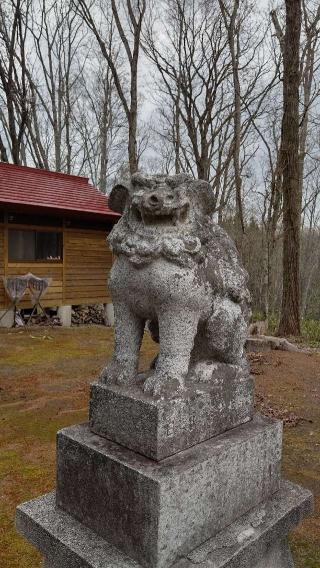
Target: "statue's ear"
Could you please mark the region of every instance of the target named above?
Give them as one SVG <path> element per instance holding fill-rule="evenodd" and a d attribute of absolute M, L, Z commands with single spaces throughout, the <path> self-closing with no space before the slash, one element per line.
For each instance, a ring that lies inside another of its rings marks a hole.
<path fill-rule="evenodd" d="M 129 192 L 129 188 L 124 185 L 119 183 L 114 186 L 108 198 L 108 205 L 110 209 L 118 213 L 122 214 L 125 208 L 126 202 L 128 198 Z"/>

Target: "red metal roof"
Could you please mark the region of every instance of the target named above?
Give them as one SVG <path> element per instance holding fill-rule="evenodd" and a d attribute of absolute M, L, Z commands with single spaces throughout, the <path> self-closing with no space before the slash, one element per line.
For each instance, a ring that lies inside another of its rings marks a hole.
<path fill-rule="evenodd" d="M 107 201 L 107 197 L 89 183 L 88 178 L 23 166 L 19 166 L 1 162 L 0 165 L 0 203 L 9 204 L 16 204 L 54 209 L 87 213 L 101 215 L 111 217 L 118 217 L 119 215 L 108 208 Z"/>

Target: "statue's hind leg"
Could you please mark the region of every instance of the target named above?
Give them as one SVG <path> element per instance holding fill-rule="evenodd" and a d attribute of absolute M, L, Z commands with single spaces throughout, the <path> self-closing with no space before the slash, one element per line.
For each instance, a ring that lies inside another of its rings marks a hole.
<path fill-rule="evenodd" d="M 206 328 L 206 349 L 209 357 L 225 363 L 234 364 L 241 364 L 243 357 L 243 348 L 247 334 L 247 323 L 243 315 L 240 305 L 227 298 L 218 298 L 215 304 L 213 313 L 207 321 Z"/>

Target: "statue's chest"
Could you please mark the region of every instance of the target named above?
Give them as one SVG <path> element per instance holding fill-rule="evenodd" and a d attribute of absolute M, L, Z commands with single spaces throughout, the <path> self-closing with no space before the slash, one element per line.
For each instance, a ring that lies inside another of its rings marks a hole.
<path fill-rule="evenodd" d="M 186 268 L 178 266 L 163 259 L 159 259 L 147 265 L 138 267 L 133 264 L 125 257 L 119 256 L 115 261 L 111 272 L 109 284 L 113 300 L 130 303 L 135 310 L 143 312 L 152 313 L 165 305 L 179 307 L 187 306 L 191 308 L 193 304 L 197 310 L 207 308 L 208 298 L 208 288 L 201 280 L 196 272 Z"/>

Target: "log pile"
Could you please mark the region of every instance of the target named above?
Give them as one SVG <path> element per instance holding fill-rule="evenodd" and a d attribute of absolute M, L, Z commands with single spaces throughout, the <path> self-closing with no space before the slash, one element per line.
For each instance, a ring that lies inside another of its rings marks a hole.
<path fill-rule="evenodd" d="M 104 309 L 103 304 L 98 304 L 94 305 L 85 305 L 73 306 L 72 313 L 72 325 L 82 325 L 86 324 L 103 325 L 105 324 L 104 315 Z"/>

